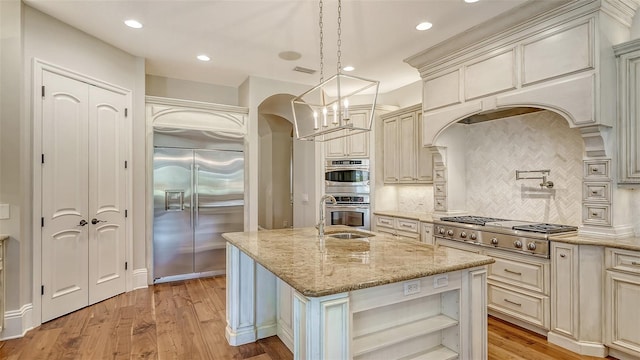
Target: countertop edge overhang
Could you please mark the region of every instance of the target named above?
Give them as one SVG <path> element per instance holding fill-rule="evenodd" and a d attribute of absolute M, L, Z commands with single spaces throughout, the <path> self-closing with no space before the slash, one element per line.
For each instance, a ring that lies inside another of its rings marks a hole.
<path fill-rule="evenodd" d="M 315 228 L 297 228 L 293 229 L 265 230 L 248 232 L 224 233 L 223 237 L 231 244 L 303 295 L 309 297 L 318 297 L 341 293 L 466 269 L 488 265 L 496 261 L 493 258 L 449 248 L 429 245 L 411 240 L 399 239 L 385 234 L 375 233 L 366 240 L 348 240 L 331 238 L 329 233 L 323 242 L 319 239 Z M 346 227 L 327 227 L 327 233 L 342 230 L 349 231 Z"/>

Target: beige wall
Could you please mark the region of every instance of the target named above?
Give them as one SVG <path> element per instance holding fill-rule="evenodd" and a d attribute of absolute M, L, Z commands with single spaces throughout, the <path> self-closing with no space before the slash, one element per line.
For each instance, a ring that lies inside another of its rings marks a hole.
<path fill-rule="evenodd" d="M 146 95 L 181 99 L 238 106 L 238 93 L 237 88 L 184 80 L 151 75 L 146 75 Z"/>
<path fill-rule="evenodd" d="M 2 21 L 2 120 L 0 124 L 2 155 L 0 166 L 0 202 L 11 204 L 11 219 L 0 221 L 0 231 L 10 235 L 6 265 L 6 311 L 14 311 L 27 308 L 36 300 L 33 295 L 34 279 L 40 278 L 33 273 L 33 245 L 40 238 L 35 238 L 33 232 L 35 214 L 40 212 L 33 206 L 33 159 L 31 138 L 39 123 L 31 118 L 33 84 L 32 73 L 33 62 L 36 58 L 42 61 L 62 67 L 77 73 L 131 90 L 133 103 L 132 120 L 133 153 L 132 157 L 133 197 L 133 207 L 130 212 L 133 229 L 133 254 L 129 254 L 134 269 L 145 268 L 144 191 L 144 127 L 144 59 L 138 58 L 111 46 L 17 1 L 1 1 Z M 33 313 L 33 320 L 38 326 L 39 314 Z M 21 45 L 16 39 L 21 40 L 22 53 L 16 50 Z M 4 101 L 10 101 L 11 106 L 4 107 Z M 11 16 L 12 21 L 5 21 L 4 16 Z M 2 332 L 1 337 L 13 335 Z M 21 28 L 14 21 L 22 21 Z M 11 92 L 7 94 L 7 87 L 11 87 Z"/>
<path fill-rule="evenodd" d="M 23 101 L 22 84 L 22 35 L 21 31 L 22 21 L 22 9 L 20 0 L 0 1 L 0 138 L 0 203 L 10 205 L 10 219 L 0 220 L 0 233 L 11 236 L 5 243 L 6 252 L 4 261 L 6 310 L 14 310 L 31 301 L 31 279 L 30 236 L 29 208 L 24 206 L 29 199 L 30 181 L 23 175 L 29 168 L 29 155 L 23 151 L 28 145 L 28 126 L 23 120 L 27 115 Z"/>

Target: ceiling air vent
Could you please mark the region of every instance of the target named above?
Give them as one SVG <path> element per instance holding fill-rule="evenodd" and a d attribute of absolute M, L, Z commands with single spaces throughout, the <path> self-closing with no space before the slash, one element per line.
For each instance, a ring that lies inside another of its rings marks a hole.
<path fill-rule="evenodd" d="M 298 66 L 297 66 L 295 67 L 294 67 L 293 71 L 295 71 L 308 74 L 313 74 L 317 71 L 315 70 Z"/>

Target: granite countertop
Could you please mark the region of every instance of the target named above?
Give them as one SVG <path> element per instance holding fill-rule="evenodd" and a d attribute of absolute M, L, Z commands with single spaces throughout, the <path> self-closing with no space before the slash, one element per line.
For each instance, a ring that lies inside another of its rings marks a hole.
<path fill-rule="evenodd" d="M 409 219 L 426 222 L 433 222 L 434 220 L 433 216 L 427 213 L 409 212 L 400 211 L 386 210 L 377 210 L 373 211 L 374 216 L 375 215 L 389 216 Z"/>
<path fill-rule="evenodd" d="M 229 233 L 222 234 L 226 240 L 305 296 L 316 297 L 339 293 L 443 273 L 490 264 L 494 262 L 492 258 L 445 247 L 437 247 L 412 240 L 399 239 L 388 235 L 366 232 L 375 235 L 364 239 L 355 239 L 351 240 L 332 238 L 330 233 L 354 229 L 342 226 L 331 226 L 326 228 L 324 241 L 318 238 L 316 228 L 301 228 Z"/>
<path fill-rule="evenodd" d="M 589 245 L 610 247 L 635 251 L 640 251 L 640 237 L 628 237 L 624 238 L 606 237 L 599 237 L 596 235 L 588 235 L 575 234 L 571 235 L 558 235 L 549 237 L 550 241 L 581 245 Z"/>

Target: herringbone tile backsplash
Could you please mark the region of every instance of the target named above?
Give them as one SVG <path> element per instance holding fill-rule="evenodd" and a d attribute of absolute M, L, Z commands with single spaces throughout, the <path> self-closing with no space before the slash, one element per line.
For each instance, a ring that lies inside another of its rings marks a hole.
<path fill-rule="evenodd" d="M 471 214 L 500 217 L 511 219 L 536 221 L 577 225 L 581 223 L 582 175 L 583 140 L 578 130 L 570 129 L 566 121 L 554 113 L 545 111 L 521 116 L 475 124 L 467 127 L 466 138 L 466 162 L 467 211 Z M 548 179 L 554 182 L 554 187 L 550 189 L 540 187 L 541 180 L 515 180 L 515 170 L 539 170 L 551 169 Z"/>
<path fill-rule="evenodd" d="M 543 111 L 536 113 L 470 125 L 466 126 L 466 210 L 470 214 L 520 220 L 535 221 L 577 225 L 581 224 L 582 170 L 583 140 L 578 130 L 570 128 L 565 120 L 554 113 Z M 433 186 L 399 186 L 394 190 L 398 211 L 433 212 Z M 538 180 L 515 180 L 515 170 L 539 170 L 551 169 L 548 179 L 554 182 L 553 189 L 540 188 Z"/>

